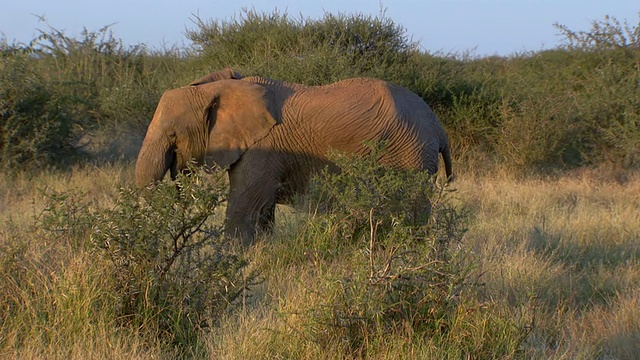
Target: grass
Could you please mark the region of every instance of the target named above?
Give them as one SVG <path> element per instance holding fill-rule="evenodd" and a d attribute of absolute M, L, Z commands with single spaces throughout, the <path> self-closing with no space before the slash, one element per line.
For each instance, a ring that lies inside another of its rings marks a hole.
<path fill-rule="evenodd" d="M 236 20 L 201 22 L 188 34 L 195 48 L 151 51 L 142 47 L 127 48 L 105 28 L 73 39 L 52 28 L 27 45 L 1 43 L 0 79 L 5 96 L 0 108 L 0 280 L 0 358 L 178 358 L 411 359 L 415 358 L 534 359 L 635 359 L 640 351 L 640 175 L 638 171 L 638 28 L 608 17 L 582 32 L 557 25 L 567 44 L 553 50 L 493 58 L 423 53 L 390 18 L 327 14 L 318 21 L 249 11 Z M 352 175 L 368 174 L 356 186 L 342 178 L 332 180 L 336 208 L 354 210 L 346 218 L 332 213 L 310 217 L 307 211 L 280 206 L 276 231 L 221 268 L 216 256 L 206 257 L 199 247 L 216 235 L 217 220 L 192 222 L 197 231 L 172 231 L 194 217 L 187 206 L 163 207 L 175 199 L 173 186 L 165 186 L 166 201 L 143 203 L 119 189 L 133 185 L 133 159 L 161 92 L 228 65 L 247 75 L 257 74 L 308 84 L 322 84 L 352 76 L 376 76 L 404 85 L 427 100 L 449 131 L 458 177 L 445 200 L 432 202 L 436 227 L 425 227 L 419 211 L 404 216 L 409 204 L 420 205 L 423 199 L 402 198 L 423 181 L 396 182 L 366 167 L 352 169 Z M 224 292 L 249 282 L 248 289 L 231 302 Z M 354 199 L 362 188 L 373 188 L 385 196 Z M 376 204 L 371 215 L 367 203 L 388 198 L 397 199 L 391 206 Z M 96 230 L 110 231 L 101 246 L 96 246 Z M 162 207 L 167 215 L 158 216 L 144 204 Z M 397 221 L 374 225 L 380 217 Z"/>
<path fill-rule="evenodd" d="M 107 358 L 115 356 L 142 358 L 163 357 L 258 358 L 377 358 L 536 358 L 540 359 L 609 358 L 632 359 L 639 350 L 640 332 L 640 221 L 638 217 L 640 177 L 636 175 L 621 183 L 594 171 L 585 171 L 556 178 L 515 178 L 502 173 L 487 175 L 461 174 L 455 184 L 451 204 L 468 210 L 468 229 L 459 246 L 467 250 L 470 263 L 476 264 L 468 278 L 478 281 L 459 295 L 447 332 L 438 332 L 427 338 L 416 336 L 409 327 L 402 331 L 373 326 L 361 340 L 366 345 L 355 352 L 346 344 L 343 329 L 326 326 L 316 311 L 336 304 L 346 280 L 369 262 L 358 244 L 331 237 L 300 238 L 305 231 L 300 213 L 281 207 L 279 213 L 291 213 L 279 222 L 274 237 L 264 239 L 246 253 L 251 268 L 259 269 L 263 280 L 214 327 L 200 335 L 199 346 L 186 352 L 152 340 L 134 329 L 118 326 L 114 318 L 112 284 L 114 276 L 90 248 L 73 241 L 52 242 L 44 237 L 26 238 L 31 232 L 32 217 L 45 207 L 38 185 L 61 191 L 80 190 L 87 193 L 94 204 L 111 204 L 118 186 L 132 182 L 132 163 L 115 165 L 75 167 L 71 172 L 42 174 L 32 178 L 19 176 L 4 179 L 1 235 L 3 284 L 0 295 L 3 308 L 20 304 L 0 325 L 0 356 L 12 358 Z"/>
<path fill-rule="evenodd" d="M 374 351 L 371 358 L 412 358 L 411 354 L 422 354 L 431 358 L 485 357 L 530 358 L 548 359 L 609 357 L 616 358 L 634 358 L 640 333 L 637 301 L 640 294 L 640 245 L 638 241 L 640 226 L 637 210 L 640 205 L 637 189 L 640 184 L 638 177 L 624 184 L 599 180 L 592 173 L 546 180 L 534 179 L 520 180 L 508 177 L 490 176 L 462 179 L 456 183 L 458 201 L 471 209 L 472 220 L 462 246 L 473 249 L 473 259 L 479 263 L 476 272 L 482 284 L 471 296 L 478 306 L 474 311 L 459 315 L 457 333 L 453 331 L 444 339 L 406 344 L 406 339 L 388 339 L 388 343 L 372 344 Z M 315 342 L 302 340 L 296 324 L 301 313 L 297 305 L 313 302 L 320 270 L 346 265 L 344 259 L 319 264 L 313 257 L 304 267 L 292 267 L 274 282 L 267 280 L 266 286 L 279 288 L 273 296 L 266 296 L 277 308 L 269 312 L 262 307 L 242 312 L 232 323 L 232 328 L 223 329 L 220 338 L 231 340 L 216 342 L 215 349 L 229 358 L 242 354 L 251 357 L 251 353 L 236 352 L 259 346 L 259 353 L 287 357 L 291 354 L 281 345 L 288 344 L 305 355 L 296 358 L 341 358 L 340 352 L 320 352 L 312 346 Z M 281 338 L 295 337 L 309 348 L 292 345 L 291 341 Z M 504 348 L 504 353 L 486 351 Z M 521 326 L 523 331 L 514 331 L 513 326 Z M 258 252 L 262 252 L 272 244 L 267 244 Z M 236 336 L 249 332 L 246 338 Z"/>
<path fill-rule="evenodd" d="M 474 208 L 477 216 L 467 238 L 468 244 L 477 249 L 486 284 L 486 296 L 501 300 L 509 307 L 528 305 L 535 306 L 536 323 L 529 339 L 532 352 L 542 358 L 547 354 L 557 358 L 589 358 L 611 354 L 624 359 L 637 351 L 636 343 L 639 333 L 637 308 L 629 307 L 629 324 L 618 328 L 621 304 L 631 304 L 639 295 L 640 224 L 637 211 L 640 201 L 637 191 L 639 185 L 638 178 L 624 184 L 594 179 L 594 175 L 582 174 L 547 181 L 537 180 L 516 181 L 507 178 L 481 182 L 472 188 L 463 191 Z M 581 354 L 582 349 L 593 349 L 586 354 Z"/>

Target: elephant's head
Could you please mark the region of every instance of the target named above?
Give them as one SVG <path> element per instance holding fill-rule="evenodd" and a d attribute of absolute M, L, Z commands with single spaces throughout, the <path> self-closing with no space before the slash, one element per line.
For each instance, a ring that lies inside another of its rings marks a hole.
<path fill-rule="evenodd" d="M 225 167 L 235 163 L 248 148 L 268 134 L 271 128 L 278 124 L 279 115 L 273 103 L 272 95 L 263 87 L 254 83 L 235 80 L 221 80 L 183 87 L 167 91 L 163 94 L 148 129 L 137 159 L 136 168 L 136 181 L 139 187 L 162 179 L 169 170 L 173 179 L 192 159 L 201 164 L 205 158 Z"/>

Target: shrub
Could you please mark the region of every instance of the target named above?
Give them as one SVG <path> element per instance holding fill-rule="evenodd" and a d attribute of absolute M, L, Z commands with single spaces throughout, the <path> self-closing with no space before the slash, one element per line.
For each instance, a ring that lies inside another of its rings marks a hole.
<path fill-rule="evenodd" d="M 565 36 L 565 49 L 580 54 L 571 65 L 574 70 L 574 77 L 571 82 L 576 117 L 580 120 L 580 140 L 579 149 L 588 163 L 611 163 L 628 168 L 637 168 L 640 164 L 639 149 L 640 139 L 640 99 L 637 95 L 640 91 L 640 65 L 637 60 L 640 55 L 640 21 L 635 25 L 629 25 L 626 21 L 622 23 L 613 17 L 605 16 L 603 20 L 593 20 L 589 31 L 573 31 L 565 26 L 555 24 L 556 28 Z"/>
<path fill-rule="evenodd" d="M 449 205 L 446 200 L 447 194 L 426 172 L 399 171 L 382 166 L 377 162 L 385 147 L 376 145 L 368 156 L 360 157 L 338 155 L 333 158 L 342 171 L 338 175 L 324 171 L 314 180 L 313 202 L 330 198 L 331 206 L 327 214 L 317 215 L 309 220 L 313 225 L 304 227 L 300 238 L 326 233 L 352 245 L 353 252 L 346 252 L 343 266 L 332 267 L 326 270 L 318 298 L 323 300 L 308 307 L 304 333 L 322 347 L 343 346 L 347 353 L 366 354 L 368 347 L 390 334 L 411 342 L 444 334 L 451 326 L 459 305 L 459 294 L 468 285 L 467 278 L 472 266 L 459 242 L 465 232 L 463 212 Z"/>
<path fill-rule="evenodd" d="M 385 230 L 399 224 L 405 226 L 420 226 L 428 223 L 431 213 L 431 199 L 435 197 L 438 189 L 434 184 L 432 177 L 429 173 L 418 171 L 405 171 L 384 166 L 378 163 L 386 151 L 386 143 L 367 143 L 369 153 L 365 156 L 355 156 L 337 153 L 331 154 L 332 160 L 341 171 L 335 175 L 329 168 L 324 169 L 314 182 L 313 189 L 313 195 L 318 201 L 324 197 L 333 209 L 342 209 L 348 211 L 335 213 L 339 217 L 344 216 L 352 226 L 355 232 L 369 227 L 369 214 L 372 210 L 376 218 L 383 221 Z"/>
<path fill-rule="evenodd" d="M 605 17 L 604 21 L 593 21 L 589 31 L 573 31 L 562 25 L 555 25 L 564 36 L 566 45 L 558 49 L 511 60 L 518 72 L 510 76 L 505 89 L 508 95 L 502 107 L 502 122 L 503 130 L 498 140 L 498 152 L 507 163 L 526 170 L 537 170 L 588 165 L 612 164 L 619 167 L 637 168 L 640 139 L 640 98 L 634 94 L 640 93 L 640 69 L 637 62 L 640 51 L 638 44 L 640 24 L 634 27 L 618 22 L 615 18 Z"/>
<path fill-rule="evenodd" d="M 52 84 L 46 81 L 34 68 L 28 55 L 18 54 L 0 57 L 0 160 L 4 169 L 13 169 L 25 167 L 35 168 L 65 160 L 74 153 L 74 127 L 76 123 L 71 114 L 71 102 L 69 98 L 54 91 Z"/>
<path fill-rule="evenodd" d="M 37 55 L 37 65 L 42 73 L 53 83 L 57 85 L 56 91 L 72 97 L 76 100 L 74 114 L 87 129 L 94 129 L 98 126 L 120 126 L 124 124 L 138 125 L 139 121 L 150 120 L 161 92 L 174 83 L 175 71 L 179 67 L 180 55 L 176 49 L 166 49 L 162 51 L 151 51 L 143 45 L 126 46 L 113 35 L 108 25 L 96 31 L 84 29 L 79 37 L 75 38 L 67 36 L 61 31 L 51 27 L 49 31 L 42 31 L 39 37 L 33 40 L 26 49 Z"/>
<path fill-rule="evenodd" d="M 114 150 L 99 148 L 104 134 L 119 146 L 129 146 L 121 140 L 126 138 L 136 146 L 152 116 L 161 92 L 180 83 L 176 72 L 182 68 L 184 53 L 176 49 L 153 51 L 142 45 L 126 47 L 120 39 L 115 38 L 108 26 L 96 31 L 84 30 L 78 38 L 69 37 L 54 28 L 44 31 L 28 44 L 1 44 L 0 71 L 0 126 L 0 144 L 2 148 L 4 163 L 12 167 L 39 167 L 60 162 L 81 149 L 97 155 Z M 109 143 L 105 147 L 117 145 Z"/>
<path fill-rule="evenodd" d="M 221 235 L 221 225 L 216 225 L 213 221 L 214 212 L 224 199 L 223 184 L 219 174 L 215 181 L 204 179 L 195 171 L 189 176 L 179 176 L 176 184 L 166 182 L 159 184 L 140 202 L 136 190 L 122 189 L 114 207 L 100 211 L 96 215 L 91 239 L 112 264 L 117 277 L 115 290 L 121 300 L 120 313 L 122 322 L 156 335 L 177 345 L 188 346 L 197 340 L 197 331 L 215 325 L 218 317 L 233 303 L 256 278 L 257 274 L 243 271 L 248 262 L 233 252 Z"/>
<path fill-rule="evenodd" d="M 256 282 L 258 272 L 246 270 L 247 261 L 235 252 L 220 234 L 221 224 L 214 219 L 216 209 L 224 199 L 223 183 L 217 175 L 206 179 L 195 171 L 189 176 L 180 176 L 176 183 L 160 183 L 141 200 L 139 190 L 122 188 L 111 206 L 100 205 L 85 194 L 44 191 L 46 204 L 26 232 L 8 225 L 0 243 L 0 270 L 7 285 L 0 292 L 0 304 L 5 310 L 0 316 L 0 335 L 19 349 L 38 339 L 45 348 L 53 343 L 74 344 L 85 332 L 124 329 L 126 334 L 134 334 L 147 344 L 166 344 L 182 353 L 202 351 L 199 334 L 218 324 L 221 316 L 243 296 L 248 286 Z"/>
<path fill-rule="evenodd" d="M 417 44 L 409 40 L 404 29 L 385 16 L 375 17 L 360 15 L 334 15 L 327 13 L 321 20 L 303 19 L 294 19 L 277 11 L 270 13 L 258 13 L 254 10 L 245 10 L 241 16 L 227 21 L 221 20 L 206 22 L 197 18 L 197 29 L 188 32 L 187 36 L 193 42 L 200 54 L 194 63 L 195 67 L 201 69 L 194 79 L 209 71 L 231 66 L 248 75 L 258 75 L 311 85 L 324 84 L 350 77 L 361 76 L 388 77 L 397 73 L 391 70 L 403 65 L 412 52 L 417 49 Z"/>

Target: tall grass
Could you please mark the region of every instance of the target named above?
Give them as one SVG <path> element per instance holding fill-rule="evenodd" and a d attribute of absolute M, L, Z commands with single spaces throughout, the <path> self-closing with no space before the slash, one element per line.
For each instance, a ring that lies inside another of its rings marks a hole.
<path fill-rule="evenodd" d="M 623 185 L 608 181 L 602 182 L 590 176 L 581 175 L 553 181 L 533 180 L 515 183 L 508 179 L 495 179 L 470 189 L 468 193 L 479 208 L 488 209 L 477 220 L 478 227 L 469 229 L 474 235 L 467 239 L 484 254 L 481 261 L 486 271 L 487 291 L 505 299 L 505 303 L 514 306 L 533 302 L 536 306 L 538 329 L 533 332 L 531 340 L 557 356 L 579 357 L 588 358 L 596 355 L 615 354 L 614 357 L 629 358 L 636 349 L 633 341 L 626 342 L 619 339 L 632 339 L 638 336 L 638 316 L 629 317 L 630 324 L 622 330 L 606 324 L 619 318 L 617 304 L 629 302 L 628 297 L 637 298 L 638 292 L 639 233 L 637 208 L 640 202 L 634 188 L 638 186 L 638 179 Z M 503 216 L 492 218 L 493 212 L 501 212 Z M 623 334 L 615 334 L 619 329 Z"/>
<path fill-rule="evenodd" d="M 30 195 L 34 198 L 31 211 L 24 214 L 9 212 L 3 222 L 0 260 L 4 282 L 0 297 L 4 311 L 0 318 L 2 350 L 8 356 L 79 357 L 93 353 L 93 346 L 98 346 L 97 352 L 107 354 L 111 343 L 123 345 L 122 352 L 135 351 L 142 346 L 161 347 L 160 351 L 182 356 L 198 354 L 198 333 L 214 325 L 218 317 L 254 282 L 255 274 L 241 271 L 248 263 L 222 240 L 219 221 L 214 221 L 215 210 L 222 200 L 223 192 L 215 187 L 225 185 L 211 177 L 205 182 L 195 174 L 181 179 L 180 191 L 172 184 L 162 184 L 139 201 L 138 192 L 125 186 L 116 192 L 96 192 L 99 182 L 88 183 L 88 189 L 94 196 L 77 189 L 78 181 L 57 191 L 51 188 L 38 190 Z M 20 201 L 16 198 L 11 207 L 17 209 Z M 133 340 L 123 344 L 121 336 Z M 10 180 L 13 186 L 19 186 L 18 181 Z"/>
<path fill-rule="evenodd" d="M 273 357 L 296 358 L 480 358 L 589 359 L 603 357 L 633 359 L 638 350 L 636 345 L 640 330 L 637 308 L 640 280 L 639 218 L 636 209 L 640 204 L 637 192 L 638 177 L 622 184 L 598 178 L 598 174 L 582 173 L 559 179 L 533 179 L 524 181 L 504 175 L 462 176 L 450 201 L 469 210 L 468 230 L 459 245 L 466 252 L 465 263 L 472 266 L 465 289 L 458 297 L 446 331 L 421 339 L 407 323 L 400 333 L 383 327 L 367 333 L 364 346 L 355 352 L 345 344 L 348 321 L 335 323 L 323 321 L 316 316 L 324 310 L 335 316 L 342 314 L 344 301 L 365 301 L 369 295 L 357 293 L 357 275 L 362 267 L 368 271 L 367 243 L 358 245 L 348 238 L 335 236 L 336 226 L 326 238 L 318 225 L 298 231 L 288 223 L 280 224 L 278 235 L 252 249 L 255 263 L 266 263 L 264 287 L 256 295 L 255 304 L 230 317 L 208 340 L 214 358 L 254 358 Z M 320 324 L 334 324 L 338 329 L 329 331 Z"/>
<path fill-rule="evenodd" d="M 132 328 L 119 326 L 114 319 L 120 308 L 114 282 L 117 277 L 108 261 L 93 251 L 82 234 L 82 223 L 47 233 L 43 227 L 34 228 L 32 218 L 51 205 L 31 184 L 40 184 L 58 192 L 87 192 L 92 207 L 113 207 L 120 184 L 132 183 L 132 165 L 96 166 L 74 169 L 72 173 L 43 174 L 34 178 L 7 178 L 1 191 L 12 195 L 4 200 L 1 233 L 3 283 L 0 300 L 11 316 L 2 318 L 0 342 L 2 357 L 82 358 L 119 356 L 144 358 L 161 357 L 264 358 L 265 354 L 293 358 L 408 358 L 413 357 L 458 358 L 467 356 L 546 359 L 611 357 L 631 360 L 636 355 L 640 326 L 638 310 L 640 270 L 638 176 L 620 182 L 591 170 L 556 178 L 523 180 L 500 172 L 490 176 L 461 172 L 447 203 L 458 209 L 467 208 L 466 233 L 457 244 L 470 271 L 462 292 L 456 294 L 445 332 L 424 339 L 407 324 L 391 331 L 373 326 L 371 331 L 349 333 L 336 322 L 345 316 L 345 304 L 370 304 L 372 294 L 358 292 L 370 279 L 370 232 L 363 232 L 360 240 L 336 235 L 341 223 L 307 223 L 303 214 L 281 206 L 279 221 L 273 236 L 262 240 L 245 254 L 251 268 L 260 272 L 264 282 L 251 287 L 251 294 L 199 339 L 201 346 L 182 353 Z M 391 249 L 381 238 L 374 252 L 376 270 L 383 270 Z M 343 340 L 358 334 L 360 340 L 346 347 Z M 351 319 L 359 319 L 363 314 L 351 313 Z M 354 352 L 354 344 L 363 345 Z"/>
<path fill-rule="evenodd" d="M 567 42 L 555 50 L 488 58 L 424 53 L 390 18 L 326 14 L 321 20 L 293 19 L 286 14 L 246 12 L 236 20 L 200 21 L 189 35 L 194 47 L 159 51 L 125 46 L 106 28 L 73 39 L 52 28 L 29 44 L 2 44 L 0 62 L 0 161 L 0 309 L 0 358 L 365 358 L 380 359 L 419 358 L 634 359 L 640 351 L 640 246 L 638 154 L 639 79 L 637 26 L 609 18 L 593 22 L 591 30 L 577 31 L 558 25 Z M 127 189 L 133 184 L 133 157 L 161 92 L 228 65 L 247 75 L 260 75 L 317 85 L 352 76 L 377 76 L 400 83 L 423 97 L 443 121 L 450 135 L 458 176 L 452 188 L 442 190 L 420 174 L 379 172 L 371 162 L 348 161 L 341 176 L 321 179 L 334 206 L 321 213 L 314 197 L 296 208 L 279 207 L 275 232 L 241 254 L 219 245 L 217 212 L 225 193 L 211 178 L 180 194 L 172 184 L 163 184 L 154 197 L 143 200 Z M 375 196 L 365 197 L 356 189 L 373 189 Z"/>

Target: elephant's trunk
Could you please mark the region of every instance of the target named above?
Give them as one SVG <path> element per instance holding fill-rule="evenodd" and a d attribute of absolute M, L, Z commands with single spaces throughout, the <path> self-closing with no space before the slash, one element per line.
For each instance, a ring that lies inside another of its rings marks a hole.
<path fill-rule="evenodd" d="M 157 139 L 147 136 L 144 141 L 138 156 L 136 163 L 136 182 L 138 187 L 143 187 L 162 179 L 167 172 L 172 167 L 175 162 L 175 147 L 165 138 Z"/>

